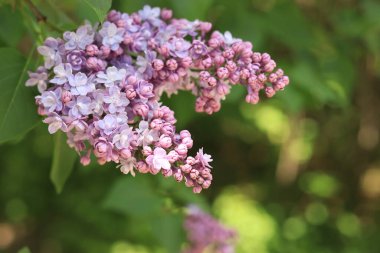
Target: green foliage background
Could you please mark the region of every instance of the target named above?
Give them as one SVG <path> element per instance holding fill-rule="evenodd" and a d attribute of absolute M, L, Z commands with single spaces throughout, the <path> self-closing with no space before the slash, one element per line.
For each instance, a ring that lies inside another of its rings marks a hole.
<path fill-rule="evenodd" d="M 185 233 L 182 228 L 184 205 L 195 203 L 238 231 L 237 252 L 274 253 L 380 253 L 380 156 L 379 141 L 380 119 L 380 2 L 376 0 L 180 0 L 114 0 L 111 7 L 121 11 L 130 12 L 140 9 L 144 4 L 172 8 L 176 17 L 211 21 L 218 30 L 230 30 L 233 35 L 252 42 L 256 51 L 268 51 L 290 77 L 291 85 L 283 92 L 254 106 L 243 103 L 244 91 L 236 87 L 224 103 L 221 111 L 211 117 L 195 113 L 193 107 L 194 99 L 190 94 L 183 93 L 163 101 L 175 110 L 179 129 L 190 129 L 197 147 L 202 147 L 213 156 L 214 180 L 212 187 L 200 195 L 194 195 L 182 185 L 160 176 L 138 175 L 134 178 L 123 175 L 113 165 L 101 166 L 94 163 L 84 168 L 76 160 L 73 170 L 61 194 L 57 194 L 49 178 L 51 176 L 58 190 L 64 185 L 69 154 L 54 158 L 55 172 L 50 172 L 54 154 L 65 152 L 54 150 L 53 136 L 48 135 L 47 128 L 36 115 L 33 97 L 36 91 L 24 87 L 26 71 L 33 69 L 40 60 L 33 50 L 47 36 L 58 36 L 57 30 L 73 29 L 85 19 L 95 22 L 103 17 L 111 2 L 95 0 L 32 0 L 48 21 L 37 21 L 26 0 L 1 0 L 0 5 L 0 144 L 0 252 L 16 252 L 27 245 L 32 253 L 69 253 L 178 252 L 186 244 Z M 26 247 L 21 252 L 29 252 Z"/>

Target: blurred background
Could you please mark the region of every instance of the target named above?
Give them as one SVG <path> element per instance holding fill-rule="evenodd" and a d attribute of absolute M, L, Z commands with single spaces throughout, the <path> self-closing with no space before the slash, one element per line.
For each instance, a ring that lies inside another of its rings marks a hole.
<path fill-rule="evenodd" d="M 380 2 L 376 0 L 176 0 L 136 1 L 114 0 L 112 8 L 129 13 L 137 10 L 146 4 L 174 9 L 174 17 L 206 20 L 213 23 L 215 28 L 252 42 L 256 51 L 270 53 L 291 79 L 291 85 L 270 100 L 264 99 L 256 106 L 244 103 L 244 90 L 236 87 L 223 103 L 221 111 L 211 116 L 194 113 L 194 97 L 184 92 L 163 101 L 176 112 L 178 129 L 187 129 L 194 135 L 195 149 L 202 147 L 214 157 L 213 168 L 214 181 L 211 188 L 197 195 L 171 179 L 165 179 L 160 176 L 138 175 L 134 179 L 129 175 L 122 175 L 114 165 L 100 166 L 94 163 L 86 168 L 77 163 L 62 193 L 57 195 L 49 178 L 53 144 L 46 125 L 41 123 L 24 137 L 0 146 L 0 252 L 15 252 L 27 245 L 33 253 L 74 253 L 78 252 L 115 253 L 179 252 L 186 242 L 181 208 L 190 203 L 195 203 L 239 233 L 236 249 L 238 253 L 380 253 L 380 151 L 379 146 L 380 106 Z M 0 4 L 0 46 L 16 45 L 24 55 L 30 49 L 33 39 L 30 31 L 37 28 L 22 19 L 23 12 L 7 2 Z M 91 18 L 80 0 L 39 0 L 34 2 L 53 24 L 67 29 L 76 27 L 85 18 Z"/>

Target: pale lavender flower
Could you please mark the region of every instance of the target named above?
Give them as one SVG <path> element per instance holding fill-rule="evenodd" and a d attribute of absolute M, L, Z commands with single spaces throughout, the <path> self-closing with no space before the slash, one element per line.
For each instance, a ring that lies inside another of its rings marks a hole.
<path fill-rule="evenodd" d="M 37 100 L 38 98 L 41 102 L 41 103 L 48 111 L 50 113 L 54 111 L 58 111 L 62 110 L 61 93 L 62 90 L 59 88 L 53 91 L 45 91 L 40 95 L 42 96 L 37 96 Z"/>
<path fill-rule="evenodd" d="M 77 101 L 72 101 L 68 103 L 68 107 L 71 107 L 69 114 L 71 117 L 78 118 L 83 117 L 81 116 L 86 116 L 92 113 L 92 102 L 91 98 L 84 96 L 78 96 L 76 100 Z"/>
<path fill-rule="evenodd" d="M 62 59 L 59 51 L 60 41 L 50 37 L 45 40 L 45 41 L 44 45 L 37 48 L 38 52 L 44 57 L 44 65 L 46 69 L 49 69 L 56 65 L 61 63 Z"/>
<path fill-rule="evenodd" d="M 160 171 L 161 169 L 168 170 L 169 170 L 171 166 L 166 152 L 163 148 L 159 147 L 158 147 L 154 149 L 153 154 L 148 156 L 146 159 L 147 164 L 153 168 L 155 170 Z"/>
<path fill-rule="evenodd" d="M 184 58 L 188 56 L 189 54 L 189 50 L 191 46 L 191 44 L 182 38 L 177 38 L 175 37 L 171 39 L 168 44 L 169 51 L 171 56 L 182 58 Z"/>
<path fill-rule="evenodd" d="M 84 96 L 91 92 L 95 90 L 95 85 L 92 81 L 92 79 L 87 77 L 87 75 L 81 72 L 77 73 L 73 76 L 69 76 L 68 79 L 71 89 L 72 94 L 76 95 L 80 95 Z"/>
<path fill-rule="evenodd" d="M 120 165 L 116 166 L 121 169 L 119 170 L 123 173 L 126 174 L 130 173 L 134 178 L 135 174 L 134 169 L 136 166 L 136 158 L 132 157 L 131 157 L 127 159 L 120 159 Z"/>
<path fill-rule="evenodd" d="M 131 140 L 132 142 L 133 131 L 131 127 L 128 127 L 124 129 L 119 133 L 114 135 L 112 142 L 117 148 L 121 150 L 121 149 L 128 148 L 130 144 Z"/>
<path fill-rule="evenodd" d="M 144 21 L 148 21 L 149 22 L 153 25 L 156 26 L 160 26 L 163 21 L 159 19 L 160 13 L 160 8 L 157 7 L 153 8 L 147 5 L 145 5 L 142 10 L 139 11 L 140 18 Z"/>
<path fill-rule="evenodd" d="M 114 23 L 107 22 L 104 22 L 102 28 L 99 32 L 99 33 L 102 37 L 102 44 L 110 48 L 111 50 L 116 51 L 120 46 L 120 44 L 123 40 L 124 31 L 122 28 L 118 28 Z"/>
<path fill-rule="evenodd" d="M 96 122 L 97 127 L 105 133 L 103 134 L 109 135 L 113 133 L 118 127 L 117 117 L 115 115 L 107 114 L 103 119 Z"/>
<path fill-rule="evenodd" d="M 112 114 L 113 114 L 120 110 L 124 112 L 124 107 L 128 105 L 129 101 L 125 93 L 119 91 L 121 90 L 117 86 L 113 86 L 108 89 L 108 94 L 104 94 L 103 100 L 107 105 L 108 103 L 108 111 Z"/>
<path fill-rule="evenodd" d="M 86 24 L 84 25 L 79 27 L 76 32 L 65 32 L 63 36 L 66 42 L 65 45 L 65 49 L 68 50 L 74 50 L 76 49 L 85 50 L 87 45 L 89 45 L 93 43 L 94 39 L 94 33 L 93 29 L 90 24 Z"/>
<path fill-rule="evenodd" d="M 64 132 L 68 131 L 67 130 L 67 126 L 66 124 L 61 117 L 57 113 L 53 112 L 54 113 L 50 113 L 43 121 L 45 123 L 49 124 L 48 129 L 49 133 L 52 134 L 56 132 L 61 129 Z"/>
<path fill-rule="evenodd" d="M 137 129 L 136 130 L 139 135 L 138 141 L 138 145 L 146 146 L 159 139 L 158 131 L 154 129 L 149 129 L 149 123 L 146 121 L 141 121 L 139 124 L 139 128 Z"/>
<path fill-rule="evenodd" d="M 203 152 L 203 148 L 201 148 L 197 153 L 196 157 L 195 158 L 199 160 L 203 167 L 212 168 L 212 167 L 209 163 L 213 161 L 213 159 L 211 159 L 211 155 L 209 155 Z"/>
<path fill-rule="evenodd" d="M 28 72 L 29 78 L 26 82 L 25 86 L 36 86 L 37 84 L 38 90 L 41 93 L 47 89 L 47 84 L 46 82 L 48 78 L 48 75 L 45 68 L 41 66 L 40 68 L 39 66 L 36 72 Z"/>
<path fill-rule="evenodd" d="M 110 87 L 114 85 L 118 82 L 122 81 L 126 77 L 126 73 L 127 73 L 125 69 L 117 69 L 115 66 L 107 68 L 106 73 L 102 72 L 97 73 L 96 83 L 103 83 L 106 87 Z"/>
<path fill-rule="evenodd" d="M 49 81 L 54 84 L 61 85 L 68 82 L 69 77 L 72 77 L 72 66 L 69 64 L 62 64 L 62 63 L 54 67 L 54 74 L 55 74 L 54 78 Z"/>
<path fill-rule="evenodd" d="M 145 56 L 138 56 L 136 60 L 137 69 L 140 74 L 145 78 L 143 79 L 148 79 L 152 78 L 153 72 L 152 63 L 155 58 L 156 60 L 156 52 L 146 51 L 144 55 Z"/>

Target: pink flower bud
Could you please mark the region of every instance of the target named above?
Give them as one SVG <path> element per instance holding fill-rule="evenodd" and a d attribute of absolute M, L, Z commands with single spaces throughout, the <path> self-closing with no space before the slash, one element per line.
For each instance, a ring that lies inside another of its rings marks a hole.
<path fill-rule="evenodd" d="M 153 129 L 159 130 L 161 129 L 163 125 L 163 121 L 162 120 L 158 118 L 158 119 L 151 120 L 153 121 L 150 123 L 150 127 Z"/>
<path fill-rule="evenodd" d="M 100 49 L 103 57 L 105 58 L 109 56 L 111 51 L 112 50 L 108 47 L 103 45 Z"/>
<path fill-rule="evenodd" d="M 258 63 L 261 62 L 262 57 L 261 54 L 262 53 L 259 53 L 255 52 L 254 54 L 253 52 L 252 59 L 254 63 Z"/>
<path fill-rule="evenodd" d="M 211 76 L 211 77 L 208 78 L 207 82 L 210 87 L 215 87 L 217 83 L 217 82 L 216 78 Z"/>
<path fill-rule="evenodd" d="M 219 66 L 223 64 L 225 62 L 225 58 L 221 55 L 220 54 L 216 55 L 213 59 L 214 63 Z"/>
<path fill-rule="evenodd" d="M 164 66 L 164 64 L 162 60 L 158 59 L 154 59 L 152 62 L 152 66 L 155 71 L 160 71 Z"/>
<path fill-rule="evenodd" d="M 177 172 L 173 175 L 174 179 L 178 182 L 181 182 L 183 180 L 183 176 L 182 173 L 180 173 L 179 171 Z"/>
<path fill-rule="evenodd" d="M 179 78 L 178 74 L 174 73 L 173 73 L 169 75 L 169 81 L 173 83 L 177 82 L 179 79 Z"/>
<path fill-rule="evenodd" d="M 233 58 L 235 54 L 234 50 L 230 49 L 232 48 L 227 48 L 223 53 L 223 57 L 230 60 L 231 59 Z"/>
<path fill-rule="evenodd" d="M 191 169 L 192 171 L 192 166 L 188 164 L 185 164 L 180 166 L 182 172 L 186 173 L 186 174 L 190 173 Z"/>
<path fill-rule="evenodd" d="M 181 62 L 181 66 L 185 68 L 187 68 L 191 66 L 192 62 L 192 61 L 191 57 L 186 57 L 182 59 Z"/>
<path fill-rule="evenodd" d="M 186 155 L 188 151 L 188 150 L 185 144 L 179 144 L 175 149 L 176 152 L 180 155 Z"/>
<path fill-rule="evenodd" d="M 66 104 L 67 103 L 70 101 L 71 101 L 72 97 L 72 95 L 70 91 L 64 90 L 66 91 L 63 91 L 61 96 L 62 102 Z"/>
<path fill-rule="evenodd" d="M 251 93 L 247 95 L 245 99 L 247 103 L 253 104 L 257 104 L 259 102 L 259 98 L 258 94 L 254 93 Z"/>
<path fill-rule="evenodd" d="M 125 148 L 126 149 L 122 149 L 120 152 L 120 156 L 124 159 L 127 159 L 131 157 L 132 155 L 130 150 Z"/>
<path fill-rule="evenodd" d="M 172 18 L 172 10 L 164 8 L 161 10 L 161 18 L 164 20 L 168 20 Z"/>
<path fill-rule="evenodd" d="M 180 136 L 182 139 L 187 137 L 191 137 L 191 133 L 187 130 L 184 130 L 180 131 Z"/>
<path fill-rule="evenodd" d="M 144 146 L 142 152 L 144 156 L 148 156 L 152 154 L 153 152 L 151 147 L 149 146 Z"/>
<path fill-rule="evenodd" d="M 133 41 L 133 37 L 128 34 L 126 34 L 123 39 L 123 44 L 128 45 L 132 44 L 134 40 Z"/>
<path fill-rule="evenodd" d="M 198 185 L 199 186 L 195 186 L 193 189 L 193 193 L 198 194 L 202 191 L 202 187 Z"/>
<path fill-rule="evenodd" d="M 91 44 L 87 46 L 86 49 L 86 54 L 89 56 L 94 56 L 98 54 L 99 52 L 99 50 L 97 46 L 93 44 Z"/>
<path fill-rule="evenodd" d="M 182 144 L 185 144 L 188 149 L 192 148 L 193 144 L 193 139 L 192 141 L 191 137 L 185 137 L 184 139 L 183 137 Z"/>
<path fill-rule="evenodd" d="M 143 103 L 136 103 L 133 107 L 133 112 L 137 115 L 144 117 L 146 117 L 148 115 L 149 109 L 148 105 L 147 105 Z"/>
<path fill-rule="evenodd" d="M 141 161 L 140 161 L 138 163 L 137 161 L 136 167 L 139 172 L 143 174 L 145 174 L 149 172 L 150 171 L 149 167 L 145 162 Z"/>
<path fill-rule="evenodd" d="M 176 162 L 179 158 L 179 156 L 177 152 L 173 150 L 168 153 L 167 157 L 170 163 L 172 163 Z"/>
<path fill-rule="evenodd" d="M 135 90 L 132 85 L 127 85 L 125 89 L 126 97 L 131 100 L 135 98 L 137 95 L 136 91 Z"/>
<path fill-rule="evenodd" d="M 169 70 L 173 71 L 177 69 L 178 68 L 178 64 L 176 60 L 174 59 L 170 59 L 166 61 L 166 65 Z"/>
<path fill-rule="evenodd" d="M 229 74 L 229 73 L 228 69 L 224 67 L 221 67 L 217 69 L 217 76 L 221 79 L 223 79 L 228 78 Z"/>
<path fill-rule="evenodd" d="M 265 90 L 266 96 L 270 98 L 270 97 L 274 96 L 276 92 L 273 88 L 273 87 L 268 86 L 268 87 L 265 88 Z"/>
<path fill-rule="evenodd" d="M 202 65 L 205 66 L 203 67 L 207 69 L 211 67 L 212 65 L 212 61 L 211 57 L 207 57 L 206 59 L 202 60 Z"/>
<path fill-rule="evenodd" d="M 208 42 L 208 45 L 212 48 L 216 48 L 220 46 L 221 45 L 220 40 L 219 40 L 215 38 L 211 38 Z"/>
<path fill-rule="evenodd" d="M 211 30 L 212 26 L 213 25 L 209 22 L 201 22 L 200 25 L 200 30 L 205 33 L 209 32 Z"/>
<path fill-rule="evenodd" d="M 159 141 L 160 146 L 163 148 L 169 148 L 172 144 L 172 140 L 169 136 L 165 135 L 161 135 Z"/>
<path fill-rule="evenodd" d="M 205 82 L 207 82 L 209 77 L 210 77 L 210 73 L 206 71 L 202 71 L 199 73 L 199 77 L 200 81 Z"/>

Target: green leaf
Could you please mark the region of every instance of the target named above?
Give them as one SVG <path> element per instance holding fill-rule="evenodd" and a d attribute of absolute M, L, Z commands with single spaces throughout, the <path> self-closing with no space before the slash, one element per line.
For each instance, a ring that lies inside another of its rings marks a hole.
<path fill-rule="evenodd" d="M 65 183 L 72 171 L 77 155 L 74 150 L 69 147 L 66 141 L 65 135 L 61 132 L 56 132 L 54 139 L 54 150 L 52 166 L 50 176 L 50 178 L 56 189 L 57 193 L 61 193 L 63 189 Z"/>
<path fill-rule="evenodd" d="M 16 47 L 20 41 L 25 31 L 25 27 L 23 23 L 23 18 L 19 11 L 16 10 L 11 8 L 11 6 L 4 6 L 0 8 L 0 41 L 7 45 L 7 46 L 11 46 Z"/>
<path fill-rule="evenodd" d="M 171 3 L 176 14 L 176 16 L 183 18 L 194 19 L 204 19 L 207 17 L 207 13 L 209 10 L 213 2 L 213 0 L 199 0 L 185 1 L 171 0 Z"/>
<path fill-rule="evenodd" d="M 133 216 L 137 217 L 141 217 L 152 216 L 160 213 L 163 202 L 162 200 L 153 189 L 151 185 L 146 181 L 147 177 L 143 175 L 137 175 L 135 178 L 129 175 L 127 175 L 120 179 L 114 184 L 103 205 L 106 209 L 110 209 Z"/>
<path fill-rule="evenodd" d="M 171 253 L 175 253 L 180 252 L 182 242 L 185 241 L 185 234 L 183 228 L 183 221 L 184 217 L 178 213 L 165 213 L 165 214 L 153 220 L 151 224 L 152 226 L 153 233 L 162 246 L 166 249 L 166 252 Z"/>
<path fill-rule="evenodd" d="M 98 18 L 100 22 L 103 22 L 107 13 L 111 7 L 112 3 L 112 0 L 84 0 L 85 3 L 94 11 Z"/>
<path fill-rule="evenodd" d="M 24 247 L 17 252 L 19 253 L 31 253 L 31 251 L 26 247 Z"/>
<path fill-rule="evenodd" d="M 31 66 L 34 48 L 26 60 L 18 51 L 12 48 L 0 48 L 0 131 L 0 143 L 18 138 L 34 127 L 39 120 L 32 93 L 32 89 L 25 87 L 25 82 L 27 75 L 27 71 Z"/>

